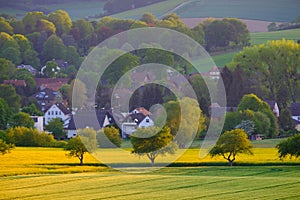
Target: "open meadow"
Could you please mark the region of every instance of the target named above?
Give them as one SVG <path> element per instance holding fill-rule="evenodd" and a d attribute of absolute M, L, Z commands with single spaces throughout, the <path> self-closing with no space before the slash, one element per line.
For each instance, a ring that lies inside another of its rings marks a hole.
<path fill-rule="evenodd" d="M 67 158 L 63 149 L 43 148 L 16 148 L 9 154 L 1 156 L 0 171 L 0 199 L 68 199 L 72 196 L 72 199 L 137 199 L 224 199 L 299 199 L 300 175 L 299 160 L 291 160 L 279 161 L 274 145 L 280 140 L 254 142 L 254 156 L 239 156 L 237 166 L 229 167 L 222 158 L 214 158 L 206 157 L 200 160 L 198 144 L 194 144 L 192 149 L 189 149 L 174 163 L 178 165 L 186 163 L 190 165 L 186 167 L 171 167 L 159 168 L 155 171 L 143 173 L 143 167 L 130 167 L 131 173 L 127 173 L 110 168 L 101 164 L 90 155 L 85 156 L 85 166 L 77 166 L 78 160 L 74 158 Z M 106 154 L 114 157 L 114 149 L 106 149 Z M 148 162 L 146 158 L 140 162 Z M 195 164 L 204 166 L 191 166 Z M 164 162 L 161 158 L 158 162 Z"/>

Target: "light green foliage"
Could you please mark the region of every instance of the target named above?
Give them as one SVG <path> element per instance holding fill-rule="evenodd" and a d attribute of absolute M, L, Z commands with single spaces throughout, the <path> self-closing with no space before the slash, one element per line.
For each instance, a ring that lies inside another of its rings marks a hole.
<path fill-rule="evenodd" d="M 0 153 L 3 155 L 10 152 L 10 150 L 14 148 L 14 145 L 10 144 L 8 144 L 4 141 L 1 139 L 0 140 Z"/>
<path fill-rule="evenodd" d="M 48 61 L 46 64 L 46 66 L 43 70 L 42 73 L 46 76 L 50 78 L 56 78 L 56 77 L 60 70 L 59 69 L 56 62 L 52 61 Z"/>
<path fill-rule="evenodd" d="M 40 147 L 49 147 L 53 146 L 53 147 L 57 145 L 56 142 L 51 134 L 48 134 L 44 132 L 38 132 L 38 130 L 25 127 L 17 127 L 13 128 L 10 128 L 7 133 L 7 142 L 10 143 L 14 144 L 17 146 L 21 146 Z"/>
<path fill-rule="evenodd" d="M 32 116 L 43 116 L 43 113 L 38 109 L 34 103 L 33 103 L 28 106 L 22 108 L 22 112 L 30 114 Z"/>
<path fill-rule="evenodd" d="M 280 159 L 284 159 L 285 157 L 289 155 L 291 159 L 293 156 L 297 158 L 300 156 L 300 134 L 297 134 L 279 143 L 276 147 L 278 150 L 279 155 Z"/>
<path fill-rule="evenodd" d="M 0 82 L 2 82 L 4 80 L 9 80 L 13 73 L 14 73 L 15 69 L 15 68 L 14 64 L 10 61 L 4 58 L 0 58 L 0 72 L 1 70 L 0 78 Z"/>
<path fill-rule="evenodd" d="M 97 140 L 100 147 L 101 148 L 111 148 L 120 147 L 122 142 L 122 141 L 119 130 L 116 128 L 112 126 L 108 126 L 110 127 L 106 127 L 97 132 Z"/>
<path fill-rule="evenodd" d="M 11 27 L 11 25 L 2 17 L 0 17 L 0 32 L 4 32 L 10 34 L 10 35 L 13 34 L 13 27 Z"/>
<path fill-rule="evenodd" d="M 9 122 L 9 126 L 12 127 L 22 127 L 33 128 L 34 126 L 34 122 L 33 120 L 28 113 L 20 112 L 18 113 L 13 115 L 10 120 Z"/>
<path fill-rule="evenodd" d="M 62 10 L 58 10 L 55 12 L 53 12 L 48 15 L 48 20 L 52 22 L 55 26 L 56 27 L 56 31 L 57 35 L 61 36 L 63 34 L 68 34 L 72 26 L 72 21 L 69 15 L 66 11 Z"/>
<path fill-rule="evenodd" d="M 224 159 L 228 160 L 231 167 L 236 158 L 237 154 L 252 154 L 252 145 L 251 145 L 247 135 L 244 130 L 240 129 L 234 129 L 236 130 L 227 131 L 223 134 L 221 135 L 216 144 L 210 151 L 210 155 L 213 157 L 214 156 L 220 155 L 224 157 Z"/>
<path fill-rule="evenodd" d="M 238 110 L 241 111 L 250 110 L 255 112 L 259 112 L 258 111 L 264 114 L 268 118 L 270 122 L 270 126 L 268 131 L 267 134 L 264 134 L 268 137 L 273 137 L 277 135 L 278 131 L 278 125 L 277 120 L 273 112 L 268 104 L 260 99 L 254 94 L 248 94 L 243 97 L 238 106 Z M 267 119 L 262 120 L 264 118 L 261 114 L 257 117 L 266 123 L 265 126 L 268 124 Z M 264 125 L 259 126 L 263 128 Z"/>
<path fill-rule="evenodd" d="M 66 137 L 66 132 L 64 130 L 64 122 L 59 118 L 55 118 L 49 121 L 47 126 L 46 127 L 47 130 L 53 134 L 54 138 L 58 140 L 63 139 Z"/>
<path fill-rule="evenodd" d="M 37 22 L 36 27 L 36 31 L 38 32 L 42 32 L 42 31 L 46 32 L 48 36 L 53 35 L 51 34 L 55 34 L 56 30 L 56 29 L 55 25 L 51 22 L 45 19 L 41 19 Z"/>
<path fill-rule="evenodd" d="M 64 149 L 70 153 L 66 154 L 71 157 L 77 157 L 80 161 L 80 165 L 83 165 L 84 154 L 90 152 L 94 151 L 97 147 L 96 132 L 94 129 L 90 128 L 87 128 L 83 129 L 79 129 L 77 133 L 79 134 L 74 138 L 71 138 L 67 145 L 66 145 Z"/>
<path fill-rule="evenodd" d="M 157 127 L 149 127 L 147 128 L 139 128 L 130 136 L 130 140 L 132 144 L 133 148 L 132 153 L 138 154 L 138 155 L 142 156 L 146 155 L 150 160 L 153 168 L 155 160 L 158 155 L 174 154 L 177 148 L 177 146 L 173 141 L 172 143 L 173 137 L 169 128 L 167 127 L 163 127 L 162 129 Z"/>
<path fill-rule="evenodd" d="M 44 13 L 36 11 L 37 12 L 30 12 L 26 13 L 26 14 L 23 19 L 24 29 L 26 34 L 34 32 L 36 30 L 36 26 L 39 20 L 44 19 L 46 19 L 46 15 L 45 17 Z"/>
<path fill-rule="evenodd" d="M 201 132 L 205 127 L 205 117 L 204 117 L 197 101 L 190 98 L 186 97 L 177 101 L 170 101 L 164 105 L 167 113 L 167 117 L 166 124 L 171 130 L 172 135 L 176 135 L 175 139 L 177 142 L 180 148 L 184 148 L 189 145 L 189 142 L 191 142 L 195 136 L 197 132 Z M 181 125 L 181 130 L 180 128 Z"/>

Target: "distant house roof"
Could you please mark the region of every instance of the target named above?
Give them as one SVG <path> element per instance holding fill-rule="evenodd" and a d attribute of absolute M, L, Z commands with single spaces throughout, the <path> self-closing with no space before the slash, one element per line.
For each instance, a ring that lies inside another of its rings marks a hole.
<path fill-rule="evenodd" d="M 139 113 L 134 113 L 136 114 L 132 114 L 129 116 L 133 122 L 137 123 L 135 124 L 139 124 L 148 116 L 143 115 L 145 114 Z"/>
<path fill-rule="evenodd" d="M 35 94 L 34 93 L 34 98 L 36 98 L 38 100 L 44 100 L 51 101 L 55 99 L 58 94 L 59 93 L 51 89 L 47 88 L 41 90 L 40 91 Z"/>
<path fill-rule="evenodd" d="M 145 116 L 152 115 L 152 113 L 148 111 L 148 110 L 143 107 L 139 107 L 135 109 L 131 112 L 134 114 L 135 114 L 135 111 L 137 113 L 141 113 Z"/>
<path fill-rule="evenodd" d="M 2 83 L 9 85 L 10 84 L 15 86 L 19 86 L 26 87 L 26 83 L 25 80 L 4 80 L 4 82 Z"/>
<path fill-rule="evenodd" d="M 290 109 L 292 116 L 300 116 L 300 103 L 292 103 L 290 107 Z"/>
<path fill-rule="evenodd" d="M 30 65 L 26 65 L 22 64 L 18 66 L 17 65 L 17 69 L 27 69 L 31 74 L 35 75 L 37 72 L 37 70 Z"/>
<path fill-rule="evenodd" d="M 66 108 L 62 103 L 58 103 L 50 105 L 47 109 L 46 107 L 45 113 L 53 106 L 55 105 L 66 115 L 71 113 L 71 111 Z"/>
<path fill-rule="evenodd" d="M 36 83 L 37 87 L 39 87 L 41 89 L 47 88 L 51 89 L 55 91 L 58 91 L 60 87 L 64 84 L 67 84 L 69 80 L 69 78 L 35 78 Z"/>
<path fill-rule="evenodd" d="M 276 104 L 276 101 L 272 100 L 265 100 L 265 102 L 269 104 L 270 108 L 273 110 Z"/>
<path fill-rule="evenodd" d="M 96 110 L 96 112 L 95 113 L 92 111 L 79 111 L 74 115 L 71 116 L 70 122 L 68 126 L 67 130 L 74 130 L 82 128 L 91 127 L 96 129 L 98 127 L 103 128 L 106 116 L 107 118 L 108 116 L 109 123 L 114 124 L 114 122 L 113 117 L 112 117 L 110 112 L 105 110 L 106 111 L 100 110 Z M 92 116 L 96 113 L 96 121 Z M 75 121 L 74 119 L 75 116 Z M 75 123 L 76 120 L 76 125 Z"/>

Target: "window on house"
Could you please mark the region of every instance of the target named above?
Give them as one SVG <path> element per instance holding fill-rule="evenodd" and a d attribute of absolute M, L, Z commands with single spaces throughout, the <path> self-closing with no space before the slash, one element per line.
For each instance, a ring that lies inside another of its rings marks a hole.
<path fill-rule="evenodd" d="M 33 118 L 33 119 L 35 123 L 38 122 L 38 118 L 34 117 L 36 118 Z"/>
<path fill-rule="evenodd" d="M 58 111 L 55 111 L 55 114 L 58 115 Z"/>
<path fill-rule="evenodd" d="M 54 115 L 54 111 L 52 111 L 52 115 Z"/>
<path fill-rule="evenodd" d="M 59 115 L 61 115 L 61 111 L 59 111 Z"/>
<path fill-rule="evenodd" d="M 146 119 L 146 122 L 149 123 L 149 119 Z"/>
<path fill-rule="evenodd" d="M 48 115 L 51 115 L 51 113 L 52 112 L 48 111 Z"/>

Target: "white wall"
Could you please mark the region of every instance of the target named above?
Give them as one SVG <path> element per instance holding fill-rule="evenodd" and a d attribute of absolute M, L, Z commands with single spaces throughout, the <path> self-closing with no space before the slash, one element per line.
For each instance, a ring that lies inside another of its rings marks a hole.
<path fill-rule="evenodd" d="M 140 122 L 139 127 L 143 127 L 141 128 L 146 127 L 154 126 L 154 123 L 152 119 L 148 116 L 146 117 L 145 117 L 141 123 Z"/>
<path fill-rule="evenodd" d="M 59 118 L 64 122 L 64 126 L 66 129 L 69 123 L 70 117 L 70 115 L 65 115 L 55 104 L 51 106 L 44 115 L 45 123 L 45 125 L 48 125 L 48 122 L 53 119 L 55 118 Z"/>

